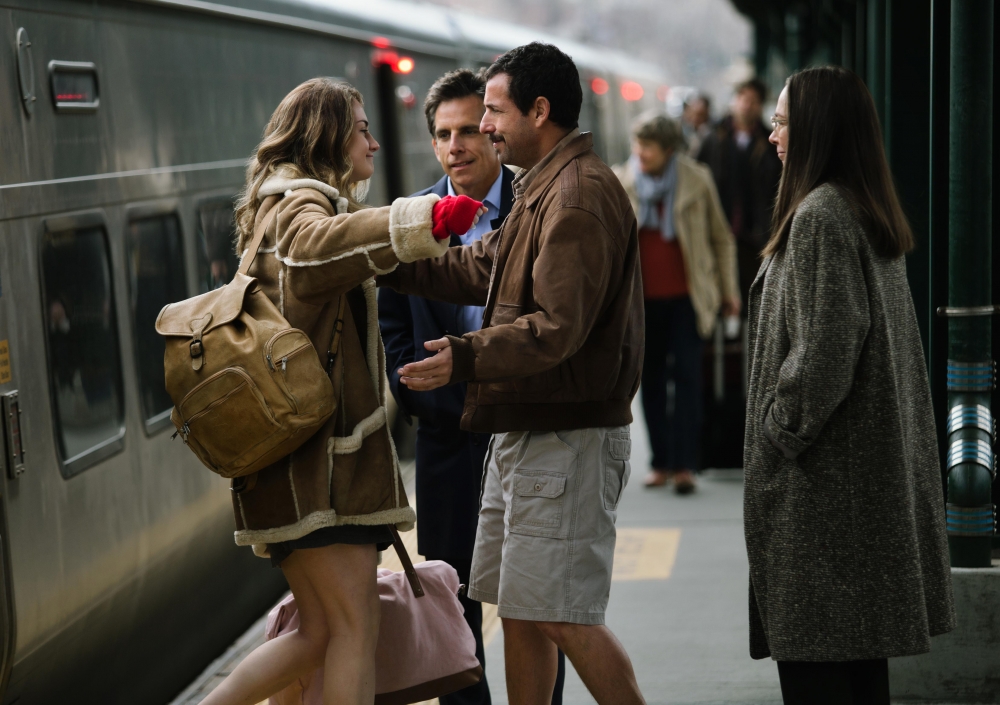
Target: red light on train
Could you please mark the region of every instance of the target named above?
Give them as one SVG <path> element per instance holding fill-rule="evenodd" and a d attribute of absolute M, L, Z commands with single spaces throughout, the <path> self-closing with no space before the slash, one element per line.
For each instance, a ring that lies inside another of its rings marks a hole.
<path fill-rule="evenodd" d="M 669 94 L 669 87 L 665 85 L 660 85 L 657 90 L 657 99 L 661 102 L 665 102 Z"/>
<path fill-rule="evenodd" d="M 609 89 L 609 85 L 607 81 L 599 77 L 596 77 L 592 79 L 590 86 L 593 92 L 598 95 L 603 95 L 607 93 Z"/>
<path fill-rule="evenodd" d="M 373 65 L 377 67 L 383 65 L 387 65 L 391 67 L 393 71 L 397 71 L 397 65 L 400 58 L 397 52 L 381 50 L 376 50 L 373 55 Z"/>
<path fill-rule="evenodd" d="M 409 74 L 415 69 L 415 61 L 410 57 L 400 56 L 394 51 L 378 50 L 374 52 L 372 62 L 375 67 L 386 65 L 390 67 L 392 71 L 396 73 Z"/>
<path fill-rule="evenodd" d="M 391 43 L 389 39 L 385 37 L 377 36 L 371 40 L 372 45 L 380 49 L 385 49 L 391 46 Z"/>
<path fill-rule="evenodd" d="M 636 101 L 641 100 L 644 94 L 644 90 L 640 84 L 632 81 L 627 81 L 621 85 L 621 96 L 627 101 Z"/>

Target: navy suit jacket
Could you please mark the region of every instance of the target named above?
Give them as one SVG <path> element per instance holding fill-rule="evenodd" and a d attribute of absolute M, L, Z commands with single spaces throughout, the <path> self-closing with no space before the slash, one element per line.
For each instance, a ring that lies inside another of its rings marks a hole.
<path fill-rule="evenodd" d="M 438 559 L 471 559 L 477 526 L 481 482 L 489 435 L 462 431 L 459 427 L 466 391 L 465 383 L 449 385 L 429 392 L 413 392 L 400 383 L 398 369 L 407 363 L 424 359 L 429 356 L 422 343 L 449 335 L 460 336 L 465 333 L 460 315 L 461 306 L 401 294 L 382 287 L 379 291 L 379 321 L 385 349 L 387 371 L 392 393 L 404 415 L 418 417 L 416 456 L 416 490 L 418 550 L 421 555 Z M 499 216 L 491 222 L 491 228 L 498 229 L 513 206 L 513 172 L 502 166 L 502 183 Z M 443 197 L 448 194 L 446 175 L 433 186 L 413 195 L 437 194 Z M 450 245 L 461 246 L 461 239 L 453 235 Z"/>

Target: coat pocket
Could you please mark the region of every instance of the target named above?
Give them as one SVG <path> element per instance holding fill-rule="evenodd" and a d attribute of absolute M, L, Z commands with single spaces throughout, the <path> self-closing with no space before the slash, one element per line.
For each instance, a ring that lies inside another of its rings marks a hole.
<path fill-rule="evenodd" d="M 563 512 L 563 505 L 567 476 L 538 472 L 515 473 L 513 480 L 513 489 L 510 514 L 510 533 L 556 538 L 561 538 L 560 534 Z"/>
<path fill-rule="evenodd" d="M 609 511 L 616 511 L 624 489 L 630 476 L 630 461 L 631 443 L 628 432 L 617 434 L 609 434 L 607 439 L 608 447 L 605 462 L 604 504 L 605 509 Z"/>

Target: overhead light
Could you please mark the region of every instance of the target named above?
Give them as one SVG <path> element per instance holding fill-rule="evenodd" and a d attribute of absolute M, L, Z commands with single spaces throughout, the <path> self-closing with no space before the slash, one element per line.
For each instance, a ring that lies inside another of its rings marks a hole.
<path fill-rule="evenodd" d="M 399 58 L 396 64 L 396 71 L 403 74 L 408 74 L 413 71 L 415 64 L 414 60 L 412 58 L 403 56 Z"/>

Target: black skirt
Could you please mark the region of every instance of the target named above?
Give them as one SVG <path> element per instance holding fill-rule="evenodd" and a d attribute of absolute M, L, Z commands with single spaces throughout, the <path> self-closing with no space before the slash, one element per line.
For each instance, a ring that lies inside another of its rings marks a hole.
<path fill-rule="evenodd" d="M 389 525 L 341 525 L 320 528 L 300 538 L 288 541 L 268 544 L 268 548 L 272 567 L 280 567 L 281 562 L 297 549 L 318 548 L 334 544 L 343 544 L 356 545 L 375 544 L 378 551 L 383 551 L 393 544 L 393 536 Z"/>

